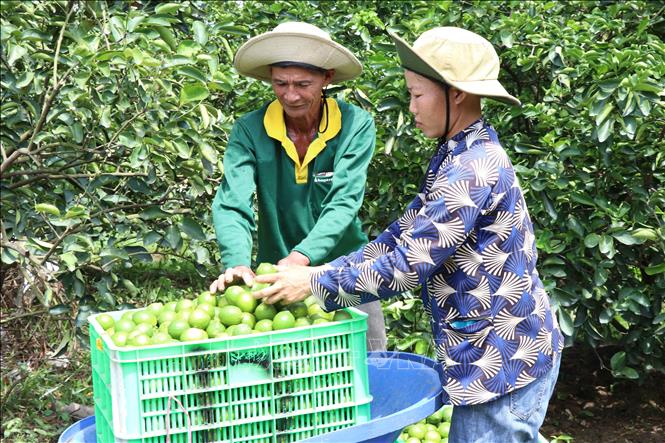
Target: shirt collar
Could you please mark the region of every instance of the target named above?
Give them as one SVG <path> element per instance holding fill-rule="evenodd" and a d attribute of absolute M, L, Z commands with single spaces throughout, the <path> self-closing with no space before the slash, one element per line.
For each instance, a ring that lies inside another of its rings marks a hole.
<path fill-rule="evenodd" d="M 286 153 L 293 161 L 295 165 L 295 178 L 297 183 L 307 183 L 307 166 L 325 147 L 327 142 L 336 136 L 341 129 L 342 122 L 341 112 L 335 99 L 327 98 L 328 112 L 323 115 L 319 128 L 328 126 L 326 131 L 318 134 L 317 138 L 313 140 L 308 149 L 302 163 L 301 163 L 294 144 L 288 137 L 285 124 L 283 108 L 278 100 L 273 101 L 267 108 L 264 118 L 264 126 L 268 135 L 272 138 L 280 142 Z M 329 121 L 325 122 L 326 117 Z"/>

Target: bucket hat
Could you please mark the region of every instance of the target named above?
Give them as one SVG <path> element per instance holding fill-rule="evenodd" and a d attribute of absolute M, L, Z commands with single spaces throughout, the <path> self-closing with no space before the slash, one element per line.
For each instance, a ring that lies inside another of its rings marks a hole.
<path fill-rule="evenodd" d="M 272 30 L 252 38 L 242 45 L 235 54 L 234 65 L 239 74 L 265 81 L 270 81 L 270 65 L 283 62 L 291 62 L 305 64 L 324 69 L 334 69 L 333 83 L 352 79 L 360 75 L 362 71 L 362 65 L 354 55 L 345 47 L 333 41 L 328 33 L 313 25 L 301 22 L 286 22 L 279 25 Z"/>
<path fill-rule="evenodd" d="M 498 80 L 500 65 L 499 57 L 491 43 L 484 38 L 470 31 L 455 27 L 438 27 L 422 33 L 411 47 L 402 39 L 393 33 L 389 33 L 394 40 L 401 63 L 404 68 L 434 80 L 442 82 L 468 93 L 497 100 L 512 105 L 521 106 L 520 101 L 505 90 Z"/>

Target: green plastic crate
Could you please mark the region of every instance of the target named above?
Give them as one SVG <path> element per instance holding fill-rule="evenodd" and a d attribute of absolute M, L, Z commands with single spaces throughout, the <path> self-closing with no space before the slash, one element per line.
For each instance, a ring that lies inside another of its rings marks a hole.
<path fill-rule="evenodd" d="M 202 341 L 136 348 L 115 346 L 96 321 L 97 315 L 90 316 L 91 357 L 97 436 L 99 442 L 166 443 L 168 410 L 168 435 L 171 443 L 254 442 L 279 443 L 297 441 L 370 420 L 370 401 L 366 356 L 366 314 L 350 307 L 352 319 L 273 332 Z M 123 311 L 108 313 L 117 320 Z M 174 399 L 178 400 L 186 411 L 181 408 Z"/>

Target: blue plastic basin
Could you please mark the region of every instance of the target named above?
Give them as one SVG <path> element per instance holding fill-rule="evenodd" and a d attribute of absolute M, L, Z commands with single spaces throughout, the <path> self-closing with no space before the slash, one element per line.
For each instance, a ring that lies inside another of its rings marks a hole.
<path fill-rule="evenodd" d="M 371 405 L 371 420 L 367 422 L 312 438 L 303 441 L 308 443 L 321 442 L 345 442 L 392 443 L 396 441 L 402 429 L 429 416 L 442 407 L 441 365 L 433 360 L 419 355 L 400 352 L 375 352 L 368 355 L 368 369 L 370 393 L 373 397 Z"/>

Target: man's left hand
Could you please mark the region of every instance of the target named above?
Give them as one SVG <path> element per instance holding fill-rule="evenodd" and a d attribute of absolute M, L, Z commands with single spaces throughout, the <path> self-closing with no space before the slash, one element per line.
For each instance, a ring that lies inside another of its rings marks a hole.
<path fill-rule="evenodd" d="M 296 251 L 292 251 L 289 255 L 278 261 L 277 265 L 291 266 L 295 265 L 296 266 L 309 266 L 310 262 L 308 257 Z"/>

